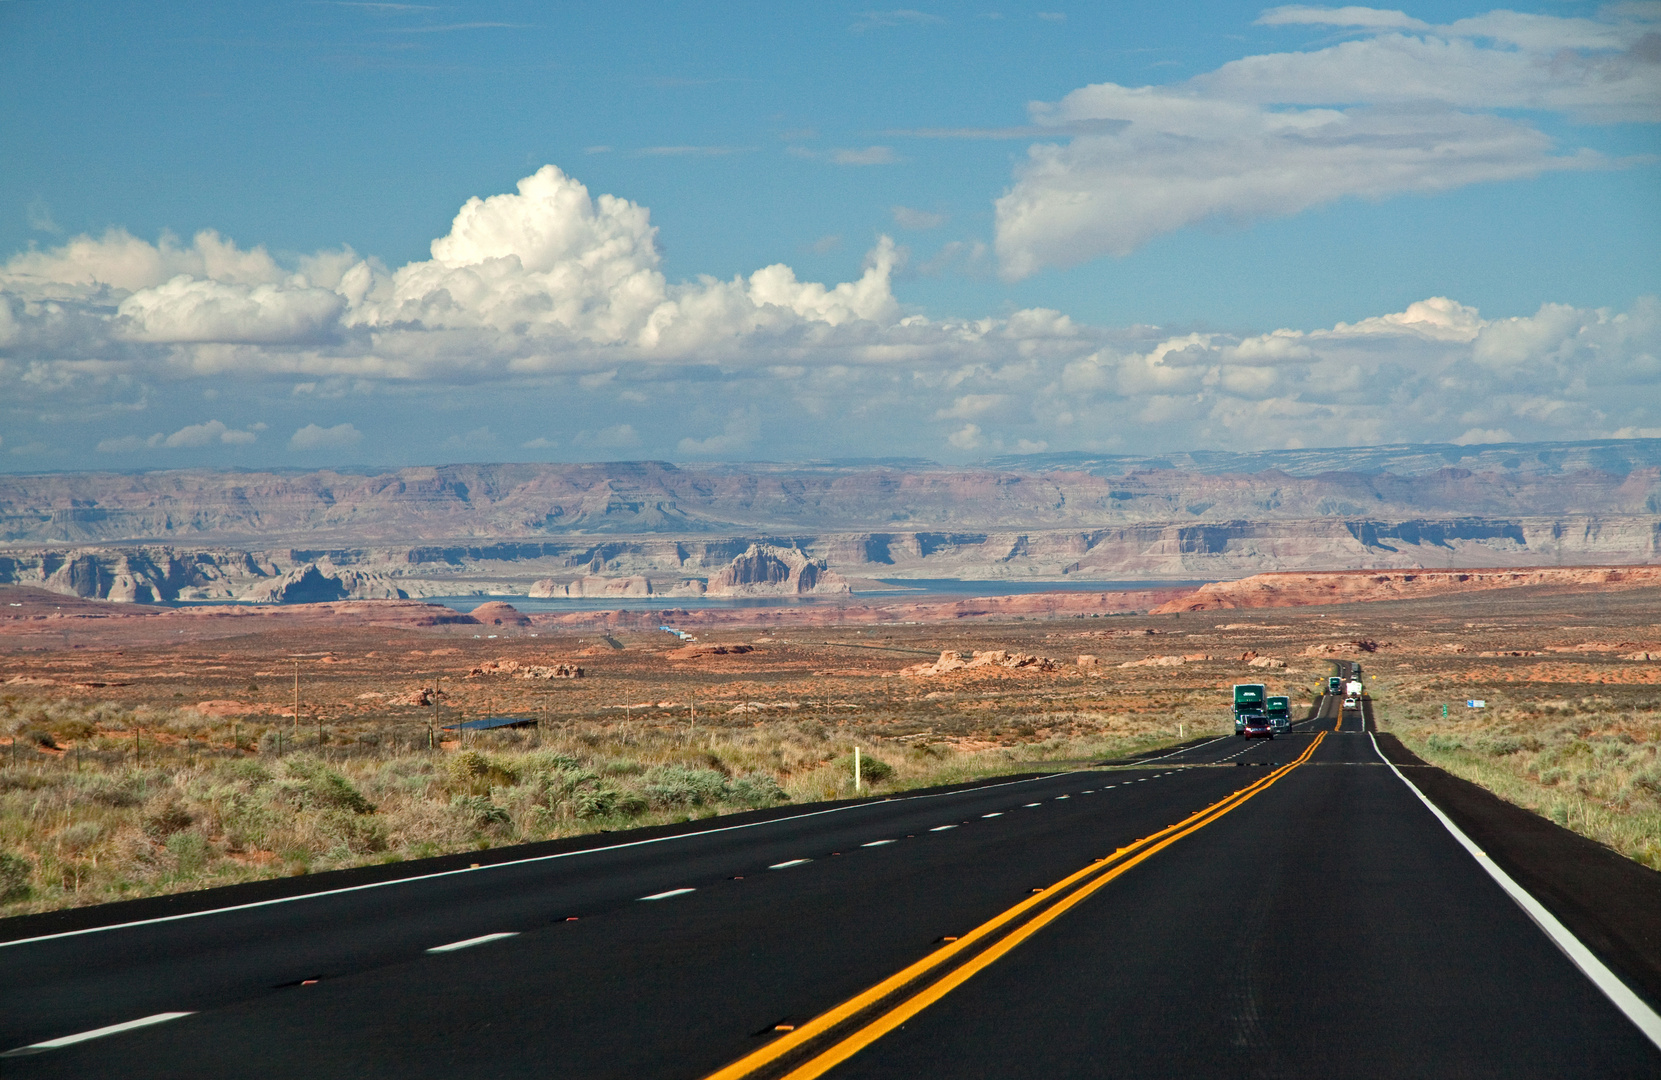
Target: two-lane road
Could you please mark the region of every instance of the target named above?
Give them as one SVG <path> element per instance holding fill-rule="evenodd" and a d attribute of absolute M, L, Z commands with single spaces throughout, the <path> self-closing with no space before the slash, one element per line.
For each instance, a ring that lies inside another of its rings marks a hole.
<path fill-rule="evenodd" d="M 603 837 L 583 851 L 182 918 L 0 944 L 0 1047 L 25 1047 L 152 1016 L 188 1015 L 3 1060 L 8 1076 L 678 1077 L 737 1076 L 1174 1076 L 1178 1075 L 1661 1076 L 1661 1053 L 1502 890 L 1378 754 L 1363 721 L 1324 699 L 1315 717 L 1274 742 L 1223 738 L 1141 765 L 837 807 L 642 842 Z"/>

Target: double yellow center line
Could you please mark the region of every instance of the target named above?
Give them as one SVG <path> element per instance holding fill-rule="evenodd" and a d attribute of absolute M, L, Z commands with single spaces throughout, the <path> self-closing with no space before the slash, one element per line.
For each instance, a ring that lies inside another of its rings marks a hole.
<path fill-rule="evenodd" d="M 1298 758 L 1178 823 L 1115 851 L 1013 906 L 964 935 L 774 1041 L 707 1076 L 704 1080 L 740 1080 L 763 1076 L 781 1076 L 783 1080 L 808 1080 L 818 1077 L 926 1009 L 1106 884 L 1165 848 L 1227 814 L 1271 786 L 1311 757 L 1326 735 L 1322 731 Z M 902 995 L 926 976 L 981 945 L 999 931 L 1039 908 L 1032 916 L 910 996 Z M 804 1059 L 790 1069 L 790 1059 Z M 884 1008 L 889 998 L 902 999 Z M 828 1042 L 821 1050 L 812 1044 Z"/>

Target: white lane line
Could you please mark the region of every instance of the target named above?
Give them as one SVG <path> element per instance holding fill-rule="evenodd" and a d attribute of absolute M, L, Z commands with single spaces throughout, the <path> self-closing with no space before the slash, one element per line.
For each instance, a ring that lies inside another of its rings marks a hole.
<path fill-rule="evenodd" d="M 194 1014 L 189 1011 L 159 1013 L 129 1021 L 20 1047 L 0 1054 L 0 1058 L 26 1056 L 118 1033 L 164 1022 Z"/>
<path fill-rule="evenodd" d="M 807 858 L 799 858 L 770 865 L 768 869 L 778 870 L 802 865 L 813 861 Z"/>
<path fill-rule="evenodd" d="M 441 953 L 454 951 L 494 941 L 517 936 L 519 932 L 497 932 L 430 948 L 426 951 L 430 953 Z"/>
<path fill-rule="evenodd" d="M 1069 795 L 1062 795 L 1056 797 L 1057 801 L 1071 798 Z"/>
<path fill-rule="evenodd" d="M 1657 1048 L 1661 1048 L 1661 1017 L 1612 972 L 1546 908 L 1503 870 L 1410 781 L 1382 752 L 1374 736 L 1372 740 L 1375 752 L 1432 813 L 1477 863 L 1544 932 L 1568 958 Z"/>
<path fill-rule="evenodd" d="M 1023 805 L 1027 808 L 1033 808 L 1041 806 L 1042 804 L 1038 802 L 1034 802 Z"/>
<path fill-rule="evenodd" d="M 931 828 L 929 831 L 933 832 L 950 830 L 956 828 L 956 825 L 949 824 Z"/>
<path fill-rule="evenodd" d="M 1081 794 L 1090 794 L 1095 793 L 1093 789 L 1087 789 L 1083 791 L 1082 790 Z"/>
<path fill-rule="evenodd" d="M 1105 785 L 1104 790 L 1110 790 L 1116 787 L 1118 785 Z"/>
<path fill-rule="evenodd" d="M 991 813 L 983 814 L 982 819 L 988 819 L 1002 816 L 1003 812 L 993 812 Z"/>
<path fill-rule="evenodd" d="M 873 847 L 886 845 L 896 842 L 894 839 L 882 839 L 876 841 L 868 842 L 861 845 L 863 847 Z"/>
<path fill-rule="evenodd" d="M 673 897 L 689 893 L 696 890 L 690 887 L 684 887 L 669 890 L 662 892 L 638 898 L 643 901 L 654 901 Z"/>
<path fill-rule="evenodd" d="M 1223 735 L 1203 743 L 1188 747 L 1181 748 L 1158 757 L 1143 759 L 1136 764 L 1142 764 L 1154 761 L 1162 760 L 1202 748 L 1231 737 L 1227 735 Z"/>
<path fill-rule="evenodd" d="M 664 837 L 657 837 L 505 861 L 482 867 L 440 871 L 221 907 L 39 935 L 0 942 L 0 949 L 70 937 L 127 929 L 236 912 L 393 886 L 412 884 L 480 870 L 502 869 L 709 836 L 732 831 L 744 830 L 870 807 L 873 802 L 861 801 L 788 816 L 707 829 Z M 886 803 L 940 799 L 1032 783 L 1068 775 L 1062 772 L 950 791 L 884 798 L 881 802 Z"/>

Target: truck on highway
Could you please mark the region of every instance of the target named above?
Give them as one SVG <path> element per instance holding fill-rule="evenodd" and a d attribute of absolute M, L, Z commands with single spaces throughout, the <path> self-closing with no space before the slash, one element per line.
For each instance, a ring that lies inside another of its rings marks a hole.
<path fill-rule="evenodd" d="M 1359 698 L 1363 692 L 1363 685 L 1361 681 L 1357 679 L 1352 679 L 1347 683 L 1346 692 L 1348 696 Z"/>
<path fill-rule="evenodd" d="M 1270 696 L 1265 699 L 1264 710 L 1273 731 L 1277 734 L 1282 734 L 1289 731 L 1290 721 L 1290 698 L 1286 696 Z"/>
<path fill-rule="evenodd" d="M 1246 717 L 1250 715 L 1262 716 L 1265 707 L 1266 689 L 1265 684 L 1235 684 L 1233 688 L 1234 698 L 1233 704 L 1236 734 L 1243 734 L 1246 726 Z"/>
<path fill-rule="evenodd" d="M 1341 677 L 1335 676 L 1327 678 L 1327 694 L 1335 694 L 1342 693 L 1343 685 L 1343 681 Z"/>

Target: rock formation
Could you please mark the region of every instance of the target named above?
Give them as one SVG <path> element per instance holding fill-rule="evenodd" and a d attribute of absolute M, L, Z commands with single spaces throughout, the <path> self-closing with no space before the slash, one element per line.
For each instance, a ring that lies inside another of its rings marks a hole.
<path fill-rule="evenodd" d="M 500 658 L 494 661 L 486 661 L 470 670 L 468 678 L 496 675 L 507 675 L 521 679 L 575 679 L 584 677 L 584 669 L 568 662 L 542 665 L 523 663 L 510 658 Z"/>
<path fill-rule="evenodd" d="M 1342 571 L 1319 573 L 1272 573 L 1255 575 L 1235 581 L 1207 584 L 1191 595 L 1150 609 L 1153 614 L 1248 608 L 1285 607 L 1400 599 L 1483 590 L 1535 586 L 1583 587 L 1592 585 L 1609 588 L 1653 586 L 1661 583 L 1661 566 L 1627 566 L 1623 567 L 1543 567 L 1511 569 L 1443 571 L 1419 570 L 1382 573 L 1371 571 Z"/>
<path fill-rule="evenodd" d="M 530 588 L 528 595 L 534 598 L 603 598 L 644 597 L 654 595 L 655 591 L 650 581 L 643 575 L 634 575 L 623 577 L 608 577 L 601 575 L 588 575 L 563 585 L 559 584 L 553 579 L 538 580 Z"/>
<path fill-rule="evenodd" d="M 848 594 L 852 589 L 846 579 L 828 569 L 824 559 L 811 559 L 795 548 L 782 548 L 767 544 L 753 544 L 709 580 L 707 593 L 711 596 L 796 596 L 814 594 Z"/>
<path fill-rule="evenodd" d="M 408 594 L 382 576 L 351 569 L 340 569 L 328 564 L 307 563 L 272 580 L 239 593 L 236 598 L 245 602 L 275 604 L 324 602 L 351 599 L 408 599 Z"/>
<path fill-rule="evenodd" d="M 915 665 L 902 669 L 901 674 L 913 677 L 928 677 L 959 671 L 993 668 L 1022 669 L 1039 672 L 1053 672 L 1059 670 L 1061 664 L 1052 658 L 1022 653 L 1013 653 L 1003 650 L 974 651 L 967 656 L 953 651 L 943 651 L 936 662 Z"/>
<path fill-rule="evenodd" d="M 531 619 L 508 603 L 499 601 L 491 601 L 478 605 L 471 613 L 473 619 L 483 625 L 501 627 L 529 627 L 532 623 Z"/>

